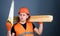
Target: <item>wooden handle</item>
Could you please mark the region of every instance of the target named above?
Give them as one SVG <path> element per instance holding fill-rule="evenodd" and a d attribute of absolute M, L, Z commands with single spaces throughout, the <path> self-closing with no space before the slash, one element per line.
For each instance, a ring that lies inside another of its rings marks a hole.
<path fill-rule="evenodd" d="M 53 20 L 53 16 L 51 15 L 33 15 L 35 16 L 31 16 L 29 20 L 31 22 L 52 22 Z"/>

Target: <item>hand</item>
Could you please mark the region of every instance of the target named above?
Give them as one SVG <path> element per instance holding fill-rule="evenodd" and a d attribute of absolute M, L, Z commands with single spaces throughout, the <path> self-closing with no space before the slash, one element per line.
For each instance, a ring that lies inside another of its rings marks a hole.
<path fill-rule="evenodd" d="M 38 22 L 38 24 L 43 24 L 43 22 Z"/>
<path fill-rule="evenodd" d="M 12 24 L 8 22 L 6 22 L 6 27 L 8 31 L 10 31 L 12 26 Z"/>

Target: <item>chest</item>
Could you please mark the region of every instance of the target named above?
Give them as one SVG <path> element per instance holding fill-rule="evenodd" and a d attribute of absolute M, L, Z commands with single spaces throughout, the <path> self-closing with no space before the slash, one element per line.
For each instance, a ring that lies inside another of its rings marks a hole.
<path fill-rule="evenodd" d="M 16 34 L 20 34 L 26 32 L 33 32 L 33 25 L 31 23 L 27 23 L 25 27 L 26 27 L 26 29 L 20 24 L 18 24 L 14 27 Z"/>

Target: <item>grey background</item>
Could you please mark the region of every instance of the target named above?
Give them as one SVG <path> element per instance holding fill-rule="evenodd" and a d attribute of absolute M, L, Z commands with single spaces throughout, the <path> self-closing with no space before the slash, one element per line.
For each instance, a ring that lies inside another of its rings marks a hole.
<path fill-rule="evenodd" d="M 43 14 L 41 15 L 45 14 L 48 15 L 46 14 L 50 15 L 53 15 L 54 17 L 54 18 L 53 22 L 49 23 L 44 23 L 44 28 L 42 36 L 60 36 L 60 27 L 58 26 L 60 26 L 59 22 L 60 14 L 60 0 L 15 0 L 15 7 L 14 11 L 15 9 L 14 15 L 17 16 L 19 14 L 17 14 L 20 7 L 25 7 L 29 8 L 31 15 L 39 15 Z M 5 23 L 8 17 L 11 4 L 12 1 L 10 0 L 0 0 L 0 36 L 6 36 L 7 32 L 6 28 Z M 38 27 L 38 26 L 35 22 L 35 26 Z M 38 36 L 40 35 L 37 35 L 35 32 L 35 36 Z"/>

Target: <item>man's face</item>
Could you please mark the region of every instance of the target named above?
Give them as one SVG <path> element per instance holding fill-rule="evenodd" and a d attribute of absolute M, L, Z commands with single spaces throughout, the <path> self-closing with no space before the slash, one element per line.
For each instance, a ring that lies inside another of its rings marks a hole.
<path fill-rule="evenodd" d="M 24 22 L 22 21 L 26 21 L 26 20 L 28 17 L 29 16 L 25 13 L 21 13 L 18 15 L 20 19 L 20 21 Z"/>

